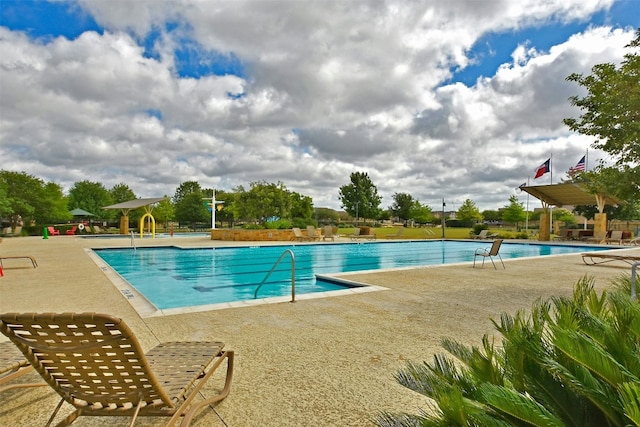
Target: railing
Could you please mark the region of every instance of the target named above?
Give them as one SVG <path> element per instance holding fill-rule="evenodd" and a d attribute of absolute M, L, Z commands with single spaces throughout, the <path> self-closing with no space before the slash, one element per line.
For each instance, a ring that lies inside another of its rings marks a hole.
<path fill-rule="evenodd" d="M 293 251 L 288 249 L 283 252 L 262 281 L 255 290 L 254 295 L 254 299 L 257 298 L 258 291 L 270 276 L 275 269 L 286 255 L 289 254 L 291 258 L 291 280 L 292 292 L 291 290 L 292 297 L 291 302 L 295 302 L 295 257 Z"/>
<path fill-rule="evenodd" d="M 134 233 L 132 230 L 130 233 L 131 248 L 132 247 L 134 251 L 136 251 L 136 247 L 135 242 Z"/>

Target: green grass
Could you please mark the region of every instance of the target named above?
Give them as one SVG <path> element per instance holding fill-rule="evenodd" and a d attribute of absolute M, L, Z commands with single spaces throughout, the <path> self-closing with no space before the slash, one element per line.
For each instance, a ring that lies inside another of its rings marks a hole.
<path fill-rule="evenodd" d="M 442 239 L 442 228 L 428 227 L 430 228 L 405 228 L 401 237 L 401 239 Z M 444 239 L 467 239 L 471 237 L 472 228 L 457 228 L 445 227 Z M 516 230 L 501 228 L 489 229 L 489 234 L 498 234 L 500 238 L 511 239 L 516 238 Z M 372 228 L 378 239 L 383 239 L 387 236 L 398 232 L 398 227 L 388 228 Z M 353 228 L 339 229 L 339 233 L 347 236 L 353 233 Z"/>

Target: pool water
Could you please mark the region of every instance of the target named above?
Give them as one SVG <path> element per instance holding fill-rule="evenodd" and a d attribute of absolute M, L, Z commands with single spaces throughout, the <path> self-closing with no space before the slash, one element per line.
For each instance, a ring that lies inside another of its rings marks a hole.
<path fill-rule="evenodd" d="M 223 248 L 196 248 L 184 249 L 173 247 L 110 249 L 94 249 L 95 253 L 159 309 L 177 308 L 291 295 L 291 265 L 289 256 L 285 256 L 256 294 L 256 290 L 285 250 L 291 249 L 295 256 L 296 294 L 323 292 L 334 290 L 344 290 L 346 285 L 316 279 L 316 274 L 323 274 L 466 262 L 472 261 L 476 247 L 490 247 L 490 242 L 440 241 L 412 241 L 408 242 L 378 242 L 335 244 L 289 245 Z M 499 251 L 503 259 L 540 256 L 581 252 L 599 249 L 592 247 L 581 246 L 504 243 Z"/>

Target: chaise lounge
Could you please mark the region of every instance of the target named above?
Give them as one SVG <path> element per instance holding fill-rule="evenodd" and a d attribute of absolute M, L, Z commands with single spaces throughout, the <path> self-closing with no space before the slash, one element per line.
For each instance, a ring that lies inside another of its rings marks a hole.
<path fill-rule="evenodd" d="M 207 406 L 225 398 L 229 393 L 233 371 L 234 351 L 223 351 L 223 342 L 170 342 L 160 344 L 145 354 L 135 336 L 122 319 L 105 314 L 91 313 L 2 313 L 0 317 L 0 331 L 13 342 L 33 367 L 60 396 L 61 400 L 51 416 L 47 425 L 52 423 L 64 401 L 76 409 L 57 425 L 69 425 L 80 416 L 132 416 L 131 426 L 138 416 L 170 416 L 169 426 L 184 417 L 181 425 L 189 425 L 193 417 Z M 202 388 L 226 358 L 227 370 L 224 386 L 218 394 L 193 403 Z"/>
<path fill-rule="evenodd" d="M 46 386 L 46 383 L 17 383 L 9 385 L 4 385 L 34 370 L 27 360 L 12 342 L 7 341 L 0 343 L 0 392 L 11 390 L 9 389 Z"/>

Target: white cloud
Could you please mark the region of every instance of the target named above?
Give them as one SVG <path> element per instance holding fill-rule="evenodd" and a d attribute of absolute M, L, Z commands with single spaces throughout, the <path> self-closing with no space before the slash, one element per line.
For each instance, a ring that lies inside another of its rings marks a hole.
<path fill-rule="evenodd" d="M 4 169 L 23 171 L 69 186 L 82 178 L 102 182 L 108 187 L 125 181 L 141 198 L 173 193 L 180 183 L 189 180 L 225 190 L 254 181 L 282 181 L 288 188 L 313 197 L 315 205 L 339 208 L 338 190 L 355 170 L 368 172 L 384 197 L 383 207 L 390 205 L 393 192 L 407 192 L 434 206 L 443 196 L 455 203 L 471 197 L 482 209 L 503 206 L 514 189 L 552 152 L 559 172 L 574 165 L 591 141 L 567 132 L 561 119 L 578 114 L 566 100 L 580 89 L 564 79 L 572 72 L 587 72 L 594 63 L 619 61 L 634 32 L 595 27 L 543 53 L 525 41 L 513 53 L 513 61 L 470 88 L 460 84 L 443 84 L 451 75 L 450 69 L 468 65 L 468 49 L 487 31 L 507 31 L 555 20 L 588 20 L 591 14 L 610 5 L 611 1 L 532 1 L 375 2 L 359 1 L 303 2 L 291 1 L 245 2 L 138 1 L 120 2 L 91 0 L 79 3 L 107 28 L 103 35 L 90 31 L 73 40 L 60 38 L 44 43 L 0 27 L 0 154 Z M 173 53 L 185 33 L 206 48 L 226 54 L 233 52 L 245 66 L 245 78 L 230 75 L 183 79 L 177 76 Z M 162 33 L 157 42 L 158 58 L 146 57 L 139 41 L 153 28 Z M 186 23 L 179 32 L 165 32 L 163 22 Z"/>

